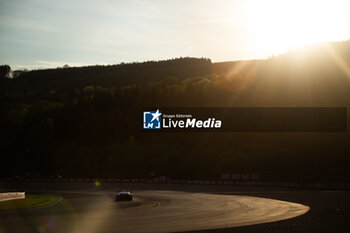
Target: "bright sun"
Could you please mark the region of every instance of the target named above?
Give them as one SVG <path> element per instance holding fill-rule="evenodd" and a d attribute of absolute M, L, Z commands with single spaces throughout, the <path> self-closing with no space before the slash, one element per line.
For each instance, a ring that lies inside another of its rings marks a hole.
<path fill-rule="evenodd" d="M 276 1 L 270 0 L 268 1 L 255 1 L 250 6 L 248 23 L 258 36 L 257 40 L 261 47 L 273 54 L 277 54 L 285 51 L 289 49 L 323 41 L 330 41 L 347 39 L 350 26 L 349 14 L 347 12 L 350 6 L 349 2 L 343 1 L 322 1 L 312 0 Z"/>

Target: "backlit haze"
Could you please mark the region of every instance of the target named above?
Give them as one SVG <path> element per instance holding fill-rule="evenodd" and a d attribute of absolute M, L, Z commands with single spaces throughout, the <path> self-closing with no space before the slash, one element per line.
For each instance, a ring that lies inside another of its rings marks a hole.
<path fill-rule="evenodd" d="M 322 41 L 338 41 L 350 38 L 350 1 L 272 1 L 214 0 L 177 0 L 171 1 L 157 0 L 139 1 L 135 0 L 115 1 L 102 0 L 98 1 L 66 1 L 12 0 L 0 2 L 0 64 L 8 64 L 14 69 L 59 67 L 65 64 L 76 66 L 166 59 L 178 57 L 206 57 L 215 62 L 220 61 L 266 58 L 289 50 Z"/>

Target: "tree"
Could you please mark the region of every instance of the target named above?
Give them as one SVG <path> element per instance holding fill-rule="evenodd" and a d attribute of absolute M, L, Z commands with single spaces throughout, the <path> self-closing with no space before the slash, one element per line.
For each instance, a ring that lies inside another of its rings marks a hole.
<path fill-rule="evenodd" d="M 0 79 L 10 78 L 9 77 L 11 69 L 9 65 L 1 65 L 0 68 Z"/>
<path fill-rule="evenodd" d="M 23 70 L 18 70 L 12 71 L 12 78 L 17 78 L 27 72 L 29 71 L 26 69 Z"/>

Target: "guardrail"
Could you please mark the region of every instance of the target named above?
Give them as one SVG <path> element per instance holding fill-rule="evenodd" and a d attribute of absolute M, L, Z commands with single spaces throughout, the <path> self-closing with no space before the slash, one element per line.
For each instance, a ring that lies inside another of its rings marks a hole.
<path fill-rule="evenodd" d="M 25 197 L 25 192 L 8 192 L 6 193 L 0 193 L 0 202 L 3 201 L 5 201 L 17 199 L 24 199 Z"/>
<path fill-rule="evenodd" d="M 29 183 L 89 183 L 98 181 L 101 183 L 134 183 L 157 184 L 178 184 L 201 185 L 220 185 L 243 186 L 251 186 L 274 187 L 299 188 L 325 190 L 350 190 L 350 183 L 346 182 L 334 183 L 317 182 L 313 183 L 285 182 L 253 181 L 249 181 L 217 180 L 194 180 L 172 179 L 168 179 L 154 178 L 150 179 L 142 178 L 64 178 L 60 179 L 42 178 L 25 178 L 20 180 L 10 179 L 0 179 L 0 184 L 1 182 L 8 183 L 22 183 L 20 182 Z"/>

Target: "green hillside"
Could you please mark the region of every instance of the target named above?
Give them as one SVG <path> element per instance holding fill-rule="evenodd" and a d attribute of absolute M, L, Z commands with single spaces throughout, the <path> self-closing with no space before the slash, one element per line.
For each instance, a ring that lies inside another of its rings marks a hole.
<path fill-rule="evenodd" d="M 44 175 L 60 174 L 69 177 L 147 177 L 152 173 L 177 178 L 218 178 L 221 173 L 238 171 L 258 173 L 264 179 L 286 180 L 343 181 L 349 177 L 350 138 L 349 133 L 143 133 L 139 121 L 141 109 L 145 107 L 168 107 L 172 106 L 213 107 L 350 107 L 350 41 L 325 43 L 262 60 L 241 61 L 212 63 L 210 59 L 196 58 L 184 58 L 140 63 L 53 69 L 17 72 L 15 78 L 0 80 L 0 100 L 1 114 L 0 119 L 2 156 L 4 160 L 0 166 L 1 177 L 39 172 Z"/>

